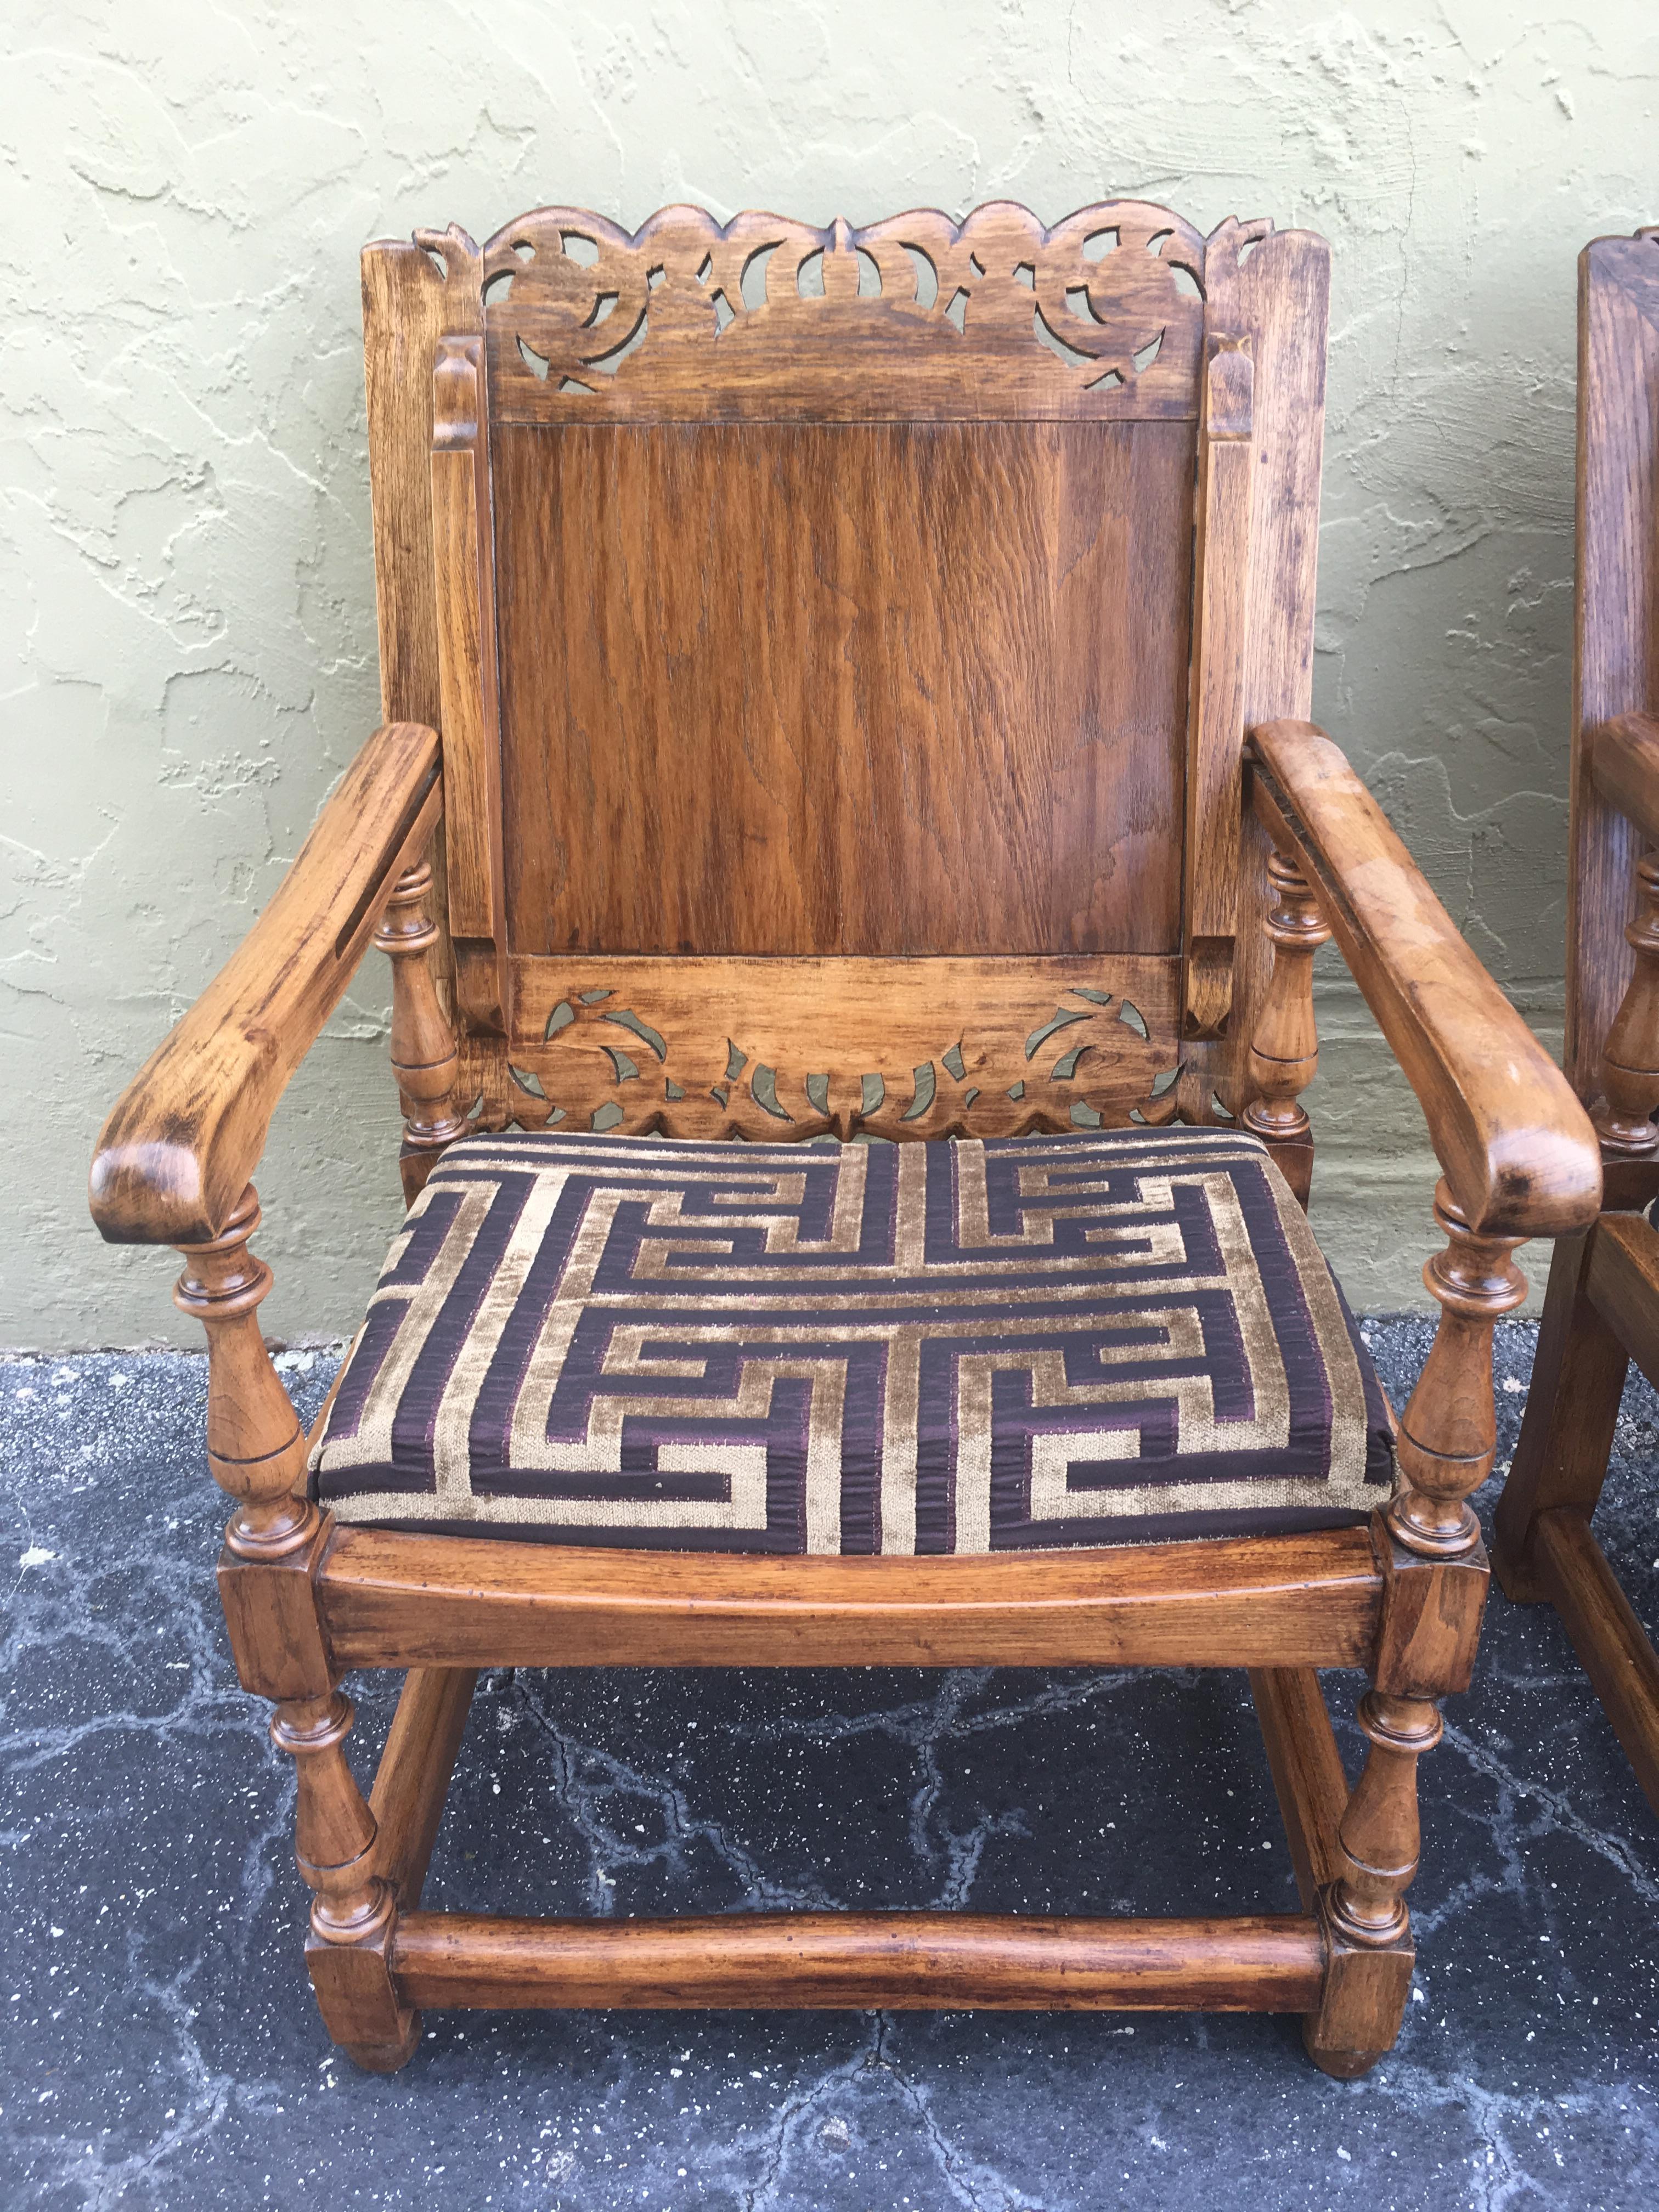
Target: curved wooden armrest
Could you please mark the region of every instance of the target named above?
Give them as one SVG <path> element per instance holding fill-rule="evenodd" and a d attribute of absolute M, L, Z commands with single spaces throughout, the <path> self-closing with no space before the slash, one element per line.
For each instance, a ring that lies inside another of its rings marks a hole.
<path fill-rule="evenodd" d="M 1659 720 L 1644 714 L 1632 714 L 1615 718 L 1589 732 L 1590 773 L 1599 793 L 1643 833 L 1650 843 L 1659 847 Z"/>
<path fill-rule="evenodd" d="M 106 1241 L 128 1243 L 200 1243 L 220 1235 L 262 1155 L 270 1117 L 288 1081 L 343 994 L 399 872 L 420 859 L 441 811 L 440 739 L 428 726 L 396 722 L 379 728 L 354 760 L 269 905 L 231 959 L 156 1050 L 112 1110 L 98 1140 L 90 1176 L 91 1213 Z"/>
<path fill-rule="evenodd" d="M 1309 723 L 1278 720 L 1251 732 L 1253 804 L 1276 843 L 1296 860 L 1316 889 L 1324 916 L 1379 1024 L 1419 1097 L 1452 1196 L 1474 1231 L 1518 1237 L 1556 1235 L 1584 1227 L 1597 1216 L 1602 1185 L 1599 1146 L 1590 1123 L 1564 1077 L 1471 950 L 1391 827 L 1375 799 L 1329 737 Z"/>

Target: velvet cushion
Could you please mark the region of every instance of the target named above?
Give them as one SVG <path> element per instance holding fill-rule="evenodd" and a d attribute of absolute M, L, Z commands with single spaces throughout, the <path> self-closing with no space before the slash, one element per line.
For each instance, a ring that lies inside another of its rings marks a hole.
<path fill-rule="evenodd" d="M 1389 1421 L 1373 1368 L 1304 1214 L 1261 1146 L 1229 1130 L 1177 1127 L 1000 1141 L 769 1147 L 592 1134 L 474 1136 L 447 1152 L 395 1242 L 313 1458 L 314 1494 L 346 1522 L 574 1544 L 771 1553 L 981 1553 L 1352 1525 L 1389 1498 L 1395 1476 Z"/>

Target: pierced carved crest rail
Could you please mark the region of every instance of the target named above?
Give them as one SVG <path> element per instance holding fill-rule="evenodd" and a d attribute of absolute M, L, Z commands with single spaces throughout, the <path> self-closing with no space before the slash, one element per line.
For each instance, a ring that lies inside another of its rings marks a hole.
<path fill-rule="evenodd" d="M 895 412 L 933 419 L 1192 417 L 1196 411 L 1206 294 L 1224 293 L 1241 258 L 1272 226 L 1230 219 L 1207 240 L 1171 211 L 1137 200 L 1112 200 L 1081 210 L 1050 229 L 1018 203 L 991 203 L 961 222 L 925 209 L 856 228 L 840 217 L 824 228 L 750 210 L 722 225 L 702 208 L 660 210 L 632 234 L 591 210 L 546 207 L 517 219 L 480 248 L 459 227 L 416 233 L 417 243 L 442 261 L 455 296 L 451 330 L 485 331 L 492 415 L 502 422 L 776 419 L 868 420 Z"/>

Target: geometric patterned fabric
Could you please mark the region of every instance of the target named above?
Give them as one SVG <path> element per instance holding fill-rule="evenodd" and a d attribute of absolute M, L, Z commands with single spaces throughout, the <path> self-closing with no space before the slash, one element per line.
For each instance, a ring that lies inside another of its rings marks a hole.
<path fill-rule="evenodd" d="M 1395 1470 L 1388 1418 L 1372 1365 L 1300 1207 L 1261 1145 L 1230 1130 L 1176 1127 L 1000 1140 L 779 1147 L 594 1134 L 475 1135 L 447 1151 L 396 1239 L 312 1461 L 313 1493 L 343 1522 L 568 1544 L 751 1553 L 981 1554 L 1354 1525 L 1391 1496 Z"/>

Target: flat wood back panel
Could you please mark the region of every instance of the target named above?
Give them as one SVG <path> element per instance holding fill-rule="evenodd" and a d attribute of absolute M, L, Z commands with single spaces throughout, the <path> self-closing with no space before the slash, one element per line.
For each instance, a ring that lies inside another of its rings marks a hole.
<path fill-rule="evenodd" d="M 1598 240 L 1580 258 L 1577 641 L 1572 769 L 1566 1068 L 1578 1094 L 1588 1103 L 1600 1092 L 1602 1045 L 1631 975 L 1633 959 L 1623 933 L 1637 910 L 1636 864 L 1645 845 L 1644 835 L 1596 791 L 1592 777 L 1590 732 L 1618 715 L 1659 711 L 1659 232 Z"/>
<path fill-rule="evenodd" d="M 1176 422 L 497 428 L 494 456 L 509 941 L 514 952 L 915 953 L 1169 952 L 1178 947 L 1194 426 Z"/>

